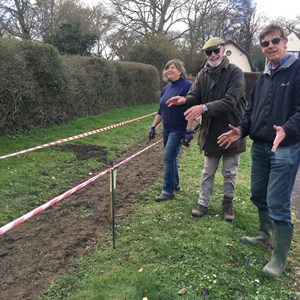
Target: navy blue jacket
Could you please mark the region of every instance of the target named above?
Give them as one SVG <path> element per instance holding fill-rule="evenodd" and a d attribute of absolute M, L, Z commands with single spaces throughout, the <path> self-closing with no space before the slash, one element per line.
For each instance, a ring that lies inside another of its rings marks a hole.
<path fill-rule="evenodd" d="M 179 78 L 178 80 L 167 84 L 161 92 L 160 97 L 160 105 L 158 110 L 158 114 L 162 117 L 162 121 L 164 128 L 168 130 L 181 131 L 185 131 L 187 123 L 183 114 L 186 109 L 184 106 L 172 105 L 174 106 L 169 107 L 165 104 L 167 100 L 174 96 L 186 96 L 192 84 L 191 82 L 183 78 Z"/>
<path fill-rule="evenodd" d="M 282 66 L 281 66 L 271 74 L 271 72 L 267 66 L 264 72 L 260 75 L 253 88 L 252 94 L 244 116 L 239 126 L 242 132 L 242 137 L 249 135 L 252 140 L 260 142 L 273 143 L 276 133 L 273 127 L 275 125 L 283 127 L 286 134 L 285 139 L 281 142 L 280 146 L 286 146 L 300 141 L 300 60 L 291 55 Z"/>

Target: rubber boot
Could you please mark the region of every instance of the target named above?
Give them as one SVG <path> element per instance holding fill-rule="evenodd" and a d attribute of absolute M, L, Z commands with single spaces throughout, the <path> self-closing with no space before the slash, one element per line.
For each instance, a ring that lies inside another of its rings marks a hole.
<path fill-rule="evenodd" d="M 293 228 L 279 225 L 275 224 L 274 241 L 275 246 L 270 262 L 261 270 L 267 275 L 273 277 L 278 277 L 282 274 L 285 269 L 287 265 L 287 260 L 290 247 L 293 235 Z"/>
<path fill-rule="evenodd" d="M 242 243 L 257 244 L 261 244 L 268 247 L 272 247 L 274 228 L 274 224 L 273 220 L 270 219 L 268 215 L 268 210 L 258 210 L 260 226 L 259 227 L 260 231 L 260 235 L 256 237 L 251 237 L 245 236 L 241 238 Z"/>

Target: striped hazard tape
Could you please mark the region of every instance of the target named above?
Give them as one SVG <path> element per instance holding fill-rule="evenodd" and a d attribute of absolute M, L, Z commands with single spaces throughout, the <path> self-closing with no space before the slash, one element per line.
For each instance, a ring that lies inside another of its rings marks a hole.
<path fill-rule="evenodd" d="M 48 147 L 56 145 L 62 143 L 78 139 L 102 132 L 121 126 L 134 122 L 153 115 L 157 113 L 155 112 L 150 114 L 136 118 L 126 121 L 112 125 L 102 128 L 88 132 L 70 137 L 66 138 L 56 141 L 37 146 L 24 150 L 2 156 L 0 156 L 0 159 L 2 159 L 19 155 L 37 150 Z"/>
<path fill-rule="evenodd" d="M 113 170 L 116 169 L 147 150 L 156 145 L 162 141 L 162 139 L 161 139 L 156 142 L 143 149 L 115 165 L 115 166 L 109 168 L 103 171 L 91 178 L 71 189 L 56 197 L 44 204 L 38 207 L 22 216 L 15 220 L 7 224 L 0 228 L 0 235 L 4 234 L 4 233 L 13 228 L 16 227 L 21 224 L 25 221 L 41 212 L 47 208 L 68 197 L 77 191 L 83 188 L 97 179 L 103 176 Z"/>

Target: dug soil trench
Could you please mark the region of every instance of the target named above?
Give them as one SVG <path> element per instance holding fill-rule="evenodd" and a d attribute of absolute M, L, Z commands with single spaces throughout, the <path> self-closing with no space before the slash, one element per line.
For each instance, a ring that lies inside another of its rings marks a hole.
<path fill-rule="evenodd" d="M 48 288 L 55 276 L 66 273 L 71 267 L 75 266 L 79 257 L 95 251 L 95 246 L 101 242 L 107 235 L 111 235 L 111 226 L 108 222 L 108 203 L 110 199 L 109 186 L 109 178 L 107 174 L 86 187 L 23 223 L 0 236 L 0 300 L 37 300 L 42 293 Z M 138 200 L 140 191 L 153 184 L 162 173 L 162 142 L 142 153 L 118 168 L 117 175 L 116 202 L 116 222 L 129 215 L 132 210 L 134 202 Z M 89 149 L 85 147 L 72 147 L 76 154 L 77 159 L 85 159 L 92 156 L 98 157 L 102 155 L 101 161 L 106 161 L 105 152 L 98 151 L 94 148 Z M 150 141 L 145 141 L 122 154 L 116 161 L 120 162 L 150 145 Z M 299 183 L 295 183 L 294 197 L 299 197 Z M 300 272 L 297 265 L 295 276 L 300 276 Z"/>
<path fill-rule="evenodd" d="M 0 295 L 0 300 L 33 300 L 38 299 L 42 292 L 47 289 L 55 276 L 63 274 L 76 264 L 79 257 L 89 253 L 95 249 L 95 245 L 106 235 L 111 233 L 111 226 L 108 222 L 108 203 L 110 199 L 109 184 L 109 175 L 107 174 L 74 194 L 66 198 L 23 223 L 0 236 L 0 276 L 1 280 Z M 162 142 L 120 166 L 117 171 L 116 206 L 116 222 L 125 217 L 132 211 L 133 201 L 138 200 L 138 196 L 141 191 L 152 184 L 162 173 Z M 118 163 L 150 145 L 150 141 L 145 141 L 122 154 L 118 159 Z M 88 149 L 82 152 L 78 148 L 76 155 L 78 159 L 88 154 Z M 93 150 L 94 155 L 99 155 L 99 152 Z"/>

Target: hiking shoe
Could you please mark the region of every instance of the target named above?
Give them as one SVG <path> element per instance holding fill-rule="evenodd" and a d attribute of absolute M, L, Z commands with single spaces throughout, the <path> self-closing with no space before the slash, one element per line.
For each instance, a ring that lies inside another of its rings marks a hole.
<path fill-rule="evenodd" d="M 197 207 L 193 208 L 192 211 L 192 216 L 197 217 L 201 217 L 207 212 L 208 208 L 202 205 L 198 204 Z"/>
<path fill-rule="evenodd" d="M 170 200 L 175 198 L 175 194 L 169 194 L 171 195 L 163 194 L 162 192 L 162 194 L 156 197 L 155 200 L 157 202 L 161 202 Z"/>
<path fill-rule="evenodd" d="M 181 187 L 179 186 L 177 186 L 173 189 L 176 189 L 174 190 L 178 192 L 181 191 Z"/>
<path fill-rule="evenodd" d="M 233 203 L 231 202 L 223 202 L 223 217 L 225 221 L 232 222 L 234 220 Z"/>

